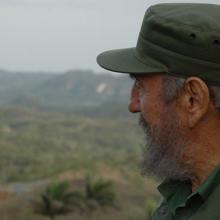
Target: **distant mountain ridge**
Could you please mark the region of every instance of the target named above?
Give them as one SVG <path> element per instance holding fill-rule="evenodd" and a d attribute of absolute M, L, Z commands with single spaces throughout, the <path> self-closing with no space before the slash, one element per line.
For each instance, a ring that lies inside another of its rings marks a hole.
<path fill-rule="evenodd" d="M 94 109 L 100 106 L 107 106 L 115 104 L 125 106 L 129 98 L 129 92 L 131 85 L 131 81 L 127 75 L 115 76 L 108 74 L 96 74 L 91 71 L 73 70 L 62 74 L 42 73 L 37 73 L 33 74 L 29 73 L 15 73 L 0 71 L 0 105 L 10 105 L 30 107 L 34 107 L 54 109 L 80 109 L 85 107 Z"/>

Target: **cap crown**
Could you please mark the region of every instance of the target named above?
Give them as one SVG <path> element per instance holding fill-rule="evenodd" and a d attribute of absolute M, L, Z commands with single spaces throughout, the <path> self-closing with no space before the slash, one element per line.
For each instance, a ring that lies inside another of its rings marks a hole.
<path fill-rule="evenodd" d="M 167 73 L 182 77 L 195 76 L 199 77 L 214 85 L 220 86 L 220 5 L 210 4 L 182 3 L 170 3 L 166 4 L 160 4 L 151 6 L 146 12 L 142 25 L 137 44 L 135 48 L 127 48 L 108 51 L 101 54 L 96 58 L 99 65 L 108 70 L 125 73 L 136 74 L 148 74 Z"/>
<path fill-rule="evenodd" d="M 200 74 L 199 72 L 205 71 L 206 68 L 197 69 L 195 65 L 199 65 L 216 68 L 220 68 L 216 63 L 220 65 L 220 6 L 212 4 L 190 4 L 179 3 L 175 4 L 162 4 L 151 6 L 147 11 L 145 15 L 136 48 L 136 56 L 144 62 L 146 55 L 151 57 L 158 61 L 162 62 L 171 72 L 183 74 Z M 182 66 L 175 65 L 172 63 L 177 61 L 177 64 L 181 61 L 185 67 L 181 71 Z M 204 74 L 203 78 L 208 78 Z"/>

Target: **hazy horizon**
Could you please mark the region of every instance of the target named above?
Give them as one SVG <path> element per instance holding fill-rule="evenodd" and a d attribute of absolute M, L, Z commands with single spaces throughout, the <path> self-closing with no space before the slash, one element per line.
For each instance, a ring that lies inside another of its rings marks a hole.
<path fill-rule="evenodd" d="M 114 0 L 110 1 L 96 0 L 87 0 L 87 2 L 80 0 L 19 0 L 0 0 L 0 26 L 1 30 L 0 51 L 0 69 L 12 71 L 39 71 L 62 72 L 73 69 L 90 69 L 96 72 L 104 72 L 96 63 L 96 57 L 100 52 L 111 49 L 131 47 L 135 46 L 144 14 L 149 5 L 165 2 L 191 2 L 189 1 L 175 1 L 149 0 L 151 1 L 140 0 L 136 2 L 132 0 Z M 218 3 L 218 0 L 206 1 L 194 1 L 195 2 Z"/>

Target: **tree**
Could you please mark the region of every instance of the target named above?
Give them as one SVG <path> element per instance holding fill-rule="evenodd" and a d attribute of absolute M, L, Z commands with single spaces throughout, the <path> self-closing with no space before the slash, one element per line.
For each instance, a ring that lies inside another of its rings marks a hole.
<path fill-rule="evenodd" d="M 67 213 L 72 212 L 77 208 L 81 207 L 83 203 L 84 198 L 82 194 L 80 192 L 74 191 L 70 191 L 70 184 L 65 181 L 63 182 L 54 183 L 48 186 L 41 196 L 41 200 L 37 202 L 36 200 L 33 204 L 35 212 L 49 217 L 53 220 L 57 214 L 58 215 L 67 214 Z"/>
<path fill-rule="evenodd" d="M 88 214 L 91 214 L 93 210 L 97 209 L 99 207 L 110 206 L 114 206 L 115 200 L 115 195 L 112 182 L 100 179 L 96 181 L 92 181 L 90 177 L 85 178 L 85 186 L 83 195 L 80 191 L 72 191 L 69 183 L 65 181 L 56 183 L 50 184 L 41 195 L 40 201 L 34 201 L 33 203 L 35 212 L 49 217 L 53 220 L 56 215 L 62 215 L 66 214 L 70 212 L 79 211 L 84 212 Z"/>
<path fill-rule="evenodd" d="M 114 206 L 115 199 L 115 195 L 113 187 L 113 183 L 110 181 L 108 181 L 100 179 L 96 181 L 92 181 L 90 177 L 87 177 L 86 180 L 86 188 L 85 197 L 87 201 L 87 205 L 90 206 L 95 206 L 96 204 L 102 206 Z M 94 208 L 96 207 L 92 207 L 90 208 Z"/>

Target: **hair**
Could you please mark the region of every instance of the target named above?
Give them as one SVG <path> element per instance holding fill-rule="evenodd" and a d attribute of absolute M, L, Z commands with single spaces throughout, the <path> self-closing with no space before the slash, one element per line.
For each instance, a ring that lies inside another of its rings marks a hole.
<path fill-rule="evenodd" d="M 169 75 L 165 74 L 167 75 L 163 75 L 163 97 L 166 102 L 170 102 L 176 99 L 178 96 L 184 84 L 185 80 L 185 79 Z M 217 109 L 220 114 L 220 87 L 211 85 L 207 82 L 204 80 L 203 80 L 206 84 L 209 90 L 210 97 L 214 105 Z"/>

